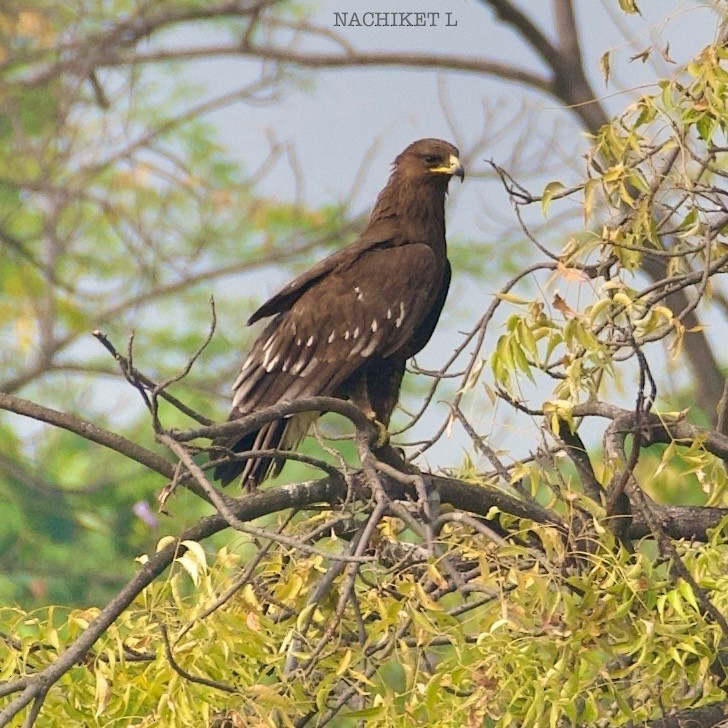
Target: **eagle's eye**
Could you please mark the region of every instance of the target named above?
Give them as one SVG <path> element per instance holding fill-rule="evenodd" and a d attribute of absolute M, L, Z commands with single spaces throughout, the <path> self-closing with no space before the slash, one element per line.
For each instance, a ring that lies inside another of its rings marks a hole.
<path fill-rule="evenodd" d="M 428 165 L 432 165 L 435 164 L 438 160 L 437 156 L 431 155 L 426 155 L 424 156 L 424 160 Z"/>

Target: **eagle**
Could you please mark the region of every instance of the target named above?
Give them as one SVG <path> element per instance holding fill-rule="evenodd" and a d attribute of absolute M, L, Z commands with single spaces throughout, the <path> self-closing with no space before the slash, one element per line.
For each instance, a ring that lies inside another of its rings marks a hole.
<path fill-rule="evenodd" d="M 446 254 L 445 200 L 451 176 L 465 177 L 457 148 L 444 140 L 428 138 L 413 142 L 396 157 L 388 182 L 377 198 L 365 228 L 354 242 L 324 259 L 293 280 L 252 314 L 247 325 L 272 317 L 254 343 L 233 387 L 234 396 L 229 421 L 266 407 L 296 399 L 322 395 L 351 400 L 385 432 L 397 402 L 407 360 L 419 352 L 431 338 L 445 303 L 451 277 L 451 267 Z M 320 413 L 302 413 L 264 424 L 261 428 L 214 444 L 233 452 L 268 449 L 294 450 Z M 214 476 L 224 486 L 240 476 L 242 487 L 253 491 L 267 476 L 277 474 L 283 466 L 284 458 L 262 457 L 244 460 L 226 459 L 216 465 Z"/>

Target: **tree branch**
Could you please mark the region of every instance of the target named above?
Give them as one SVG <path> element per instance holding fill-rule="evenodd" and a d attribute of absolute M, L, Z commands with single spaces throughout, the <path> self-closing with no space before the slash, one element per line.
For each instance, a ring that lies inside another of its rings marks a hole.
<path fill-rule="evenodd" d="M 376 52 L 352 51 L 348 53 L 301 51 L 288 47 L 279 47 L 254 43 L 246 46 L 225 43 L 178 49 L 165 49 L 114 55 L 102 60 L 99 65 L 106 67 L 111 67 L 230 56 L 243 56 L 313 69 L 332 70 L 356 67 L 404 67 L 445 71 L 458 71 L 493 76 L 525 85 L 548 94 L 554 93 L 548 78 L 510 64 L 493 60 L 449 54 L 429 54 L 413 52 Z"/>
<path fill-rule="evenodd" d="M 48 408 L 4 392 L 0 392 L 0 409 L 47 423 L 77 434 L 86 439 L 113 450 L 169 479 L 174 477 L 175 465 L 168 460 L 124 437 L 104 429 L 73 415 Z"/>
<path fill-rule="evenodd" d="M 625 728 L 638 728 L 638 726 L 647 726 L 647 728 L 718 728 L 723 725 L 728 713 L 728 701 L 721 701 L 708 705 L 676 711 L 664 717 L 645 723 L 636 724 L 631 722 L 627 724 Z"/>

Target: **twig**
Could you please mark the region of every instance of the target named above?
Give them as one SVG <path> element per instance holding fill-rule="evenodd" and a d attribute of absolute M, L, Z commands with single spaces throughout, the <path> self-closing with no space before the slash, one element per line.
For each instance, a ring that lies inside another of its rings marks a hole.
<path fill-rule="evenodd" d="M 126 378 L 128 372 L 134 378 L 152 391 L 156 390 L 158 385 L 142 373 L 135 369 L 130 369 L 130 365 L 127 359 L 117 351 L 115 347 L 104 333 L 97 329 L 92 332 L 92 335 L 104 346 L 120 365 L 121 370 Z M 214 421 L 196 412 L 172 395 L 162 389 L 157 394 L 179 410 L 202 425 L 209 426 L 213 425 Z"/>
<path fill-rule="evenodd" d="M 722 395 L 718 403 L 717 409 L 718 417 L 716 428 L 716 430 L 720 435 L 728 436 L 728 379 L 726 379 Z"/>
<path fill-rule="evenodd" d="M 172 669 L 182 677 L 191 682 L 222 691 L 227 693 L 238 694 L 239 690 L 225 683 L 202 676 L 197 676 L 192 674 L 180 666 L 174 658 L 168 635 L 166 626 L 160 623 L 160 631 L 162 635 L 165 650 L 165 654 Z"/>

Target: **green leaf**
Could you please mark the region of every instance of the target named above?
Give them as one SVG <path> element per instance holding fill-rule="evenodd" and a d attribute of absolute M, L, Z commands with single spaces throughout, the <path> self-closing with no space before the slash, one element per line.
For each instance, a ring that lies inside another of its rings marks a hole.
<path fill-rule="evenodd" d="M 700 136 L 704 141 L 709 142 L 711 139 L 718 126 L 718 123 L 716 118 L 709 114 L 705 114 L 694 124 Z"/>
<path fill-rule="evenodd" d="M 553 198 L 557 193 L 565 188 L 561 182 L 557 181 L 552 181 L 546 185 L 542 194 L 541 203 L 542 214 L 546 216 L 551 202 Z"/>

